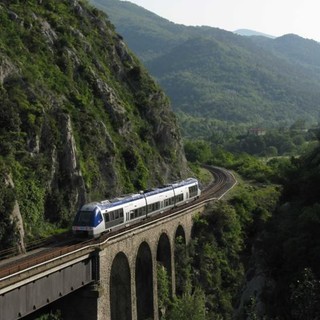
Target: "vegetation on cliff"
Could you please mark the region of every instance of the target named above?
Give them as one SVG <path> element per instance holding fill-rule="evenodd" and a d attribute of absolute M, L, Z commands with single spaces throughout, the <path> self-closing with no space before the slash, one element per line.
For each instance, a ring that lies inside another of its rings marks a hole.
<path fill-rule="evenodd" d="M 142 189 L 185 176 L 187 168 L 175 117 L 171 111 L 168 99 L 139 62 L 131 53 L 104 14 L 84 1 L 47 1 L 35 0 L 17 1 L 0 1 L 0 147 L 1 189 L 1 215 L 4 221 L 15 220 L 10 216 L 13 205 L 17 199 L 27 237 L 48 233 L 57 226 L 68 227 L 78 206 L 85 202 L 103 199 L 118 194 Z M 0 243 L 3 248 L 11 243 L 10 228 L 6 223 L 0 230 Z M 2 183 L 12 177 L 12 185 Z"/>

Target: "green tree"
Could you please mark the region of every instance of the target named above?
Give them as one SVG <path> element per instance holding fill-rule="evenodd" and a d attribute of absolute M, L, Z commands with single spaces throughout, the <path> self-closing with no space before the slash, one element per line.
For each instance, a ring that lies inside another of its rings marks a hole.
<path fill-rule="evenodd" d="M 57 311 L 42 315 L 35 320 L 61 320 L 63 319 L 61 313 L 60 309 L 59 311 L 58 309 Z"/>
<path fill-rule="evenodd" d="M 182 297 L 178 298 L 177 296 L 174 300 L 172 304 L 171 309 L 168 315 L 167 320 L 185 320 L 189 319 L 196 320 L 206 320 L 205 296 L 203 291 L 197 287 L 192 294 L 189 290 Z"/>
<path fill-rule="evenodd" d="M 290 286 L 291 290 L 291 295 L 290 299 L 291 305 L 291 312 L 293 319 L 300 320 L 308 319 L 313 320 L 320 318 L 320 280 L 316 279 L 311 269 L 310 268 L 306 268 L 302 271 L 300 279 L 295 282 Z"/>
<path fill-rule="evenodd" d="M 190 141 L 186 141 L 185 146 L 184 146 L 187 159 L 192 162 L 196 162 L 205 163 L 212 157 L 212 153 L 210 145 L 208 142 L 202 140 L 198 141 L 194 141 L 188 140 Z"/>
<path fill-rule="evenodd" d="M 232 297 L 235 297 L 243 275 L 242 265 L 239 259 L 239 255 L 242 248 L 243 243 L 240 220 L 233 208 L 224 202 L 220 202 L 209 208 L 206 215 L 196 220 L 194 227 L 194 238 L 193 243 L 194 249 L 192 253 L 193 259 L 193 279 L 195 286 L 201 287 L 205 293 L 206 299 L 207 316 L 211 319 L 215 319 L 221 317 L 221 319 L 230 319 L 233 311 L 233 304 Z"/>
<path fill-rule="evenodd" d="M 264 151 L 265 156 L 272 157 L 274 157 L 278 155 L 278 151 L 276 147 L 274 146 L 268 146 L 265 151 L 265 153 Z"/>
<path fill-rule="evenodd" d="M 190 250 L 191 249 L 187 247 L 184 242 L 185 240 L 181 237 L 177 237 L 175 243 L 175 261 L 176 283 L 176 293 L 178 296 L 182 296 L 183 292 L 185 292 L 187 288 L 188 283 L 190 282 L 191 276 L 191 265 L 192 259 L 189 254 Z"/>
<path fill-rule="evenodd" d="M 157 271 L 158 291 L 158 305 L 160 317 L 160 319 L 165 319 L 167 309 L 170 303 L 170 289 L 169 285 L 170 285 L 167 271 L 164 266 L 160 263 L 158 263 L 157 266 Z"/>

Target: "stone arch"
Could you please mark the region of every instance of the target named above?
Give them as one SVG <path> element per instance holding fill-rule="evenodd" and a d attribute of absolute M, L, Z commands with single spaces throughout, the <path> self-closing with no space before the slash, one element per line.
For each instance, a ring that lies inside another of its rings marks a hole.
<path fill-rule="evenodd" d="M 162 233 L 159 239 L 157 249 L 157 267 L 161 267 L 161 271 L 166 271 L 168 283 L 160 280 L 165 280 L 162 277 L 157 279 L 158 289 L 158 306 L 159 310 L 158 311 L 161 316 L 164 316 L 166 313 L 167 305 L 166 301 L 163 305 L 160 301 L 161 297 L 161 293 L 166 293 L 162 298 L 168 293 L 171 297 L 174 289 L 172 283 L 174 281 L 172 278 L 172 252 L 169 238 L 166 233 Z M 168 292 L 166 290 L 170 290 Z"/>
<path fill-rule="evenodd" d="M 157 253 L 157 261 L 163 265 L 166 269 L 169 276 L 170 276 L 172 271 L 171 262 L 171 250 L 170 241 L 167 235 L 168 234 L 162 233 L 160 237 L 158 242 Z"/>
<path fill-rule="evenodd" d="M 194 239 L 195 239 L 197 231 L 197 228 L 195 223 L 193 223 L 191 229 L 191 234 L 190 232 L 191 239 L 189 240 Z"/>
<path fill-rule="evenodd" d="M 188 256 L 186 237 L 185 231 L 182 225 L 178 225 L 175 235 L 175 244 L 174 248 L 175 252 L 174 251 L 175 259 L 175 273 L 176 295 L 181 297 L 185 289 L 188 274 L 187 274 Z"/>
<path fill-rule="evenodd" d="M 182 225 L 179 225 L 177 228 L 175 235 L 175 239 L 181 238 L 184 243 L 186 244 L 186 236 L 185 231 Z"/>
<path fill-rule="evenodd" d="M 123 252 L 119 252 L 115 257 L 112 264 L 110 276 L 110 300 L 111 316 L 111 320 L 131 320 L 132 318 L 131 288 L 131 277 L 129 264 L 128 260 L 126 256 Z"/>
<path fill-rule="evenodd" d="M 153 269 L 152 256 L 150 248 L 148 244 L 144 240 L 139 247 L 136 259 L 135 273 L 136 281 L 136 292 L 137 314 L 137 319 L 139 320 L 152 319 L 154 315 L 153 290 Z"/>

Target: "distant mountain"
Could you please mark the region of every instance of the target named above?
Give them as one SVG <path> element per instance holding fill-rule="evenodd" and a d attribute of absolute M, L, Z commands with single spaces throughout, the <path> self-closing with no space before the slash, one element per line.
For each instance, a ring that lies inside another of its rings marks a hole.
<path fill-rule="evenodd" d="M 305 39 L 301 37 L 294 34 L 287 34 L 270 41 L 270 39 L 262 38 L 261 37 L 253 38 L 254 42 L 265 50 L 271 51 L 272 53 L 282 57 L 290 61 L 295 64 L 301 65 L 308 68 L 311 73 L 314 72 L 319 76 L 320 68 L 320 44 L 313 40 Z"/>
<path fill-rule="evenodd" d="M 234 33 L 239 35 L 246 36 L 261 36 L 274 39 L 275 38 L 277 37 L 263 33 L 248 29 L 237 29 L 239 30 L 235 30 Z"/>
<path fill-rule="evenodd" d="M 288 35 L 274 39 L 266 37 L 245 37 L 221 29 L 209 27 L 191 27 L 175 24 L 129 2 L 114 0 L 91 0 L 92 3 L 105 11 L 131 49 L 135 52 L 170 97 L 175 111 L 179 111 L 207 121 L 213 119 L 229 123 L 231 122 L 267 126 L 290 124 L 295 120 L 303 118 L 310 122 L 318 120 L 320 100 L 320 46 L 317 42 L 292 35 Z"/>

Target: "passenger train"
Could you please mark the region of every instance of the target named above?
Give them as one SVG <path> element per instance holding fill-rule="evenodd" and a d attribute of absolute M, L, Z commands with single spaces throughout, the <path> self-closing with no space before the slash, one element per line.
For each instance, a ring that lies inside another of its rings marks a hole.
<path fill-rule="evenodd" d="M 188 179 L 137 193 L 99 202 L 95 202 L 83 205 L 77 213 L 74 220 L 72 228 L 73 234 L 78 235 L 82 235 L 90 237 L 97 237 L 104 233 L 130 225 L 140 221 L 148 217 L 161 213 L 198 198 L 201 193 L 199 186 L 198 180 L 194 178 L 188 178 Z"/>

